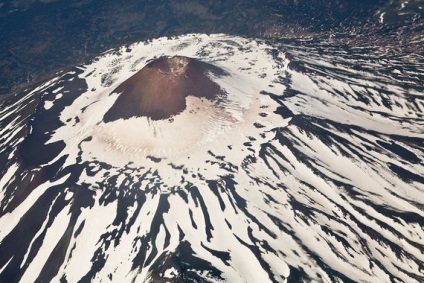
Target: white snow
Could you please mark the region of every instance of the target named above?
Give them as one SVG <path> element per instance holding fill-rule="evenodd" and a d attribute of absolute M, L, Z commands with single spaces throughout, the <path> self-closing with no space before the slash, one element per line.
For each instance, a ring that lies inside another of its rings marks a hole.
<path fill-rule="evenodd" d="M 153 225 L 160 225 L 159 232 L 148 243 L 145 256 L 150 257 L 154 245 L 158 250 L 154 260 L 164 253 L 174 253 L 182 241 L 189 242 L 195 257 L 206 260 L 222 272 L 227 282 L 267 282 L 271 280 L 256 256 L 243 242 L 257 250 L 278 282 L 289 276 L 291 267 L 300 268 L 315 281 L 332 282 L 329 276 L 317 263 L 312 254 L 324 264 L 356 281 L 383 282 L 391 280 L 385 270 L 407 282 L 415 282 L 395 266 L 417 275 L 421 273 L 416 262 L 424 259 L 418 247 L 424 238 L 422 227 L 416 223 L 382 213 L 376 207 L 423 216 L 424 185 L 417 182 L 405 182 L 386 166 L 393 163 L 421 176 L 424 172 L 422 162 L 412 164 L 378 146 L 377 141 L 389 142 L 392 136 L 422 138 L 422 123 L 419 119 L 419 109 L 408 101 L 408 94 L 422 95 L 374 72 L 359 74 L 335 58 L 298 53 L 316 71 L 333 68 L 352 76 L 333 73 L 325 75 L 298 72 L 287 67 L 289 62 L 279 48 L 263 41 L 223 35 L 190 34 L 176 38 L 161 38 L 133 44 L 129 53 L 124 47 L 106 52 L 80 68 L 89 90 L 83 93 L 60 113 L 61 127 L 52 132 L 50 142 L 65 141 L 65 149 L 45 167 L 67 155 L 63 168 L 76 163 L 79 157 L 86 168 L 78 177 L 75 186 L 95 193 L 93 206 L 81 209 L 74 231 L 83 226 L 79 235 L 74 232 L 63 263 L 53 281 L 57 283 L 64 274 L 69 282 L 78 282 L 92 267 L 94 254 L 99 251 L 105 259 L 105 264 L 92 281 L 105 282 L 111 274 L 114 282 L 144 282 L 150 278 L 149 269 L 153 266 L 144 262 L 134 269 L 133 262 Z M 147 61 L 164 55 L 169 56 L 177 55 L 193 57 L 220 67 L 231 75 L 220 77 L 210 76 L 229 94 L 221 104 L 188 96 L 186 110 L 167 121 L 154 121 L 141 117 L 105 123 L 101 119 L 119 96 L 111 93 L 116 87 L 143 67 Z M 43 244 L 24 275 L 23 281 L 34 280 L 69 224 L 71 213 L 68 206 L 57 215 L 43 240 Z M 0 218 L 0 242 L 17 226 L 20 219 L 48 188 L 65 183 L 70 174 L 58 180 L 41 184 L 14 210 Z M 6 141 L 17 145 L 22 141 L 14 138 L 24 125 L 25 118 L 13 115 L 24 108 L 31 95 L 27 95 L 11 106 L 0 110 L 0 122 L 7 118 L 14 117 L 12 124 L 0 130 Z M 8 183 L 20 168 L 17 162 L 8 168 L 0 180 L 0 200 L 4 199 Z M 274 112 L 281 105 L 261 90 L 275 94 L 294 114 L 285 119 Z M 407 256 L 399 256 L 384 242 L 370 236 L 366 229 L 374 229 L 380 238 L 398 245 Z M 213 228 L 207 238 L 207 218 L 199 201 L 194 199 L 194 188 L 199 191 Z M 121 199 L 128 202 L 124 208 L 129 217 L 114 225 Z M 45 101 L 46 110 L 68 94 L 66 89 L 57 87 L 55 101 Z M 106 187 L 119 195 L 118 199 L 106 204 L 101 202 Z M 155 218 L 162 197 L 168 198 L 169 210 Z M 422 160 L 422 151 L 405 142 L 400 144 Z M 230 258 L 225 263 L 207 249 L 230 253 Z M 46 229 L 49 218 L 45 220 L 26 251 L 28 255 L 36 238 Z M 171 280 L 179 271 L 172 266 L 161 275 Z M 73 204 L 74 193 L 66 186 L 64 199 Z M 111 235 L 125 228 L 116 245 Z M 32 91 L 41 91 L 55 83 L 55 79 Z M 368 106 L 358 98 L 362 94 L 371 98 Z M 298 94 L 285 98 L 287 87 Z M 88 166 L 93 166 L 98 171 L 95 175 L 89 174 Z M 383 98 L 393 103 L 391 109 L 384 105 Z M 146 201 L 139 208 L 138 197 L 145 197 Z M 110 84 L 102 84 L 102 76 L 107 76 Z M 375 62 L 369 62 L 370 69 L 380 65 Z M 381 265 L 370 265 L 370 260 L 379 261 Z M 275 50 L 281 62 L 269 52 Z M 112 165 L 109 169 L 95 161 Z M 219 199 L 211 188 L 215 184 Z M 281 82 L 282 77 L 288 80 L 288 86 Z M 322 130 L 324 134 L 317 134 L 312 129 Z M 159 184 L 155 192 L 152 188 L 153 183 Z M 186 200 L 174 191 L 187 195 Z M 130 218 L 134 216 L 134 224 L 130 227 Z M 228 180 L 235 182 L 232 190 Z M 1 270 L 6 270 L 11 258 Z M 169 245 L 165 239 L 169 231 Z"/>

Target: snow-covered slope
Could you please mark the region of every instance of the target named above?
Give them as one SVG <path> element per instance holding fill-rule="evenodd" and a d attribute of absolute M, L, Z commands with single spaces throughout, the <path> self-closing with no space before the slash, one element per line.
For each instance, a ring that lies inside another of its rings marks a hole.
<path fill-rule="evenodd" d="M 324 54 L 312 48 L 230 36 L 193 34 L 174 38 L 163 38 L 138 43 L 107 52 L 86 65 L 76 67 L 37 87 L 2 102 L 0 113 L 0 282 L 110 282 L 218 282 L 309 282 L 418 282 L 423 281 L 424 244 L 423 87 L 415 78 L 424 72 L 423 58 L 382 58 L 356 50 L 329 49 Z M 173 55 L 187 56 L 212 64 L 226 71 L 229 75 L 220 77 L 208 74 L 227 93 L 226 100 L 218 102 L 188 96 L 186 110 L 170 119 L 155 121 L 141 116 L 106 123 L 101 120 L 119 95 L 111 91 L 154 58 Z"/>

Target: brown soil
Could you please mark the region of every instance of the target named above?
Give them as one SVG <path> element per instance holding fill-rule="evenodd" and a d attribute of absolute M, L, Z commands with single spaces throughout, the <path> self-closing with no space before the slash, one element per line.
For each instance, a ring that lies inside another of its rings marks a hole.
<path fill-rule="evenodd" d="M 121 119 L 127 119 L 134 116 L 139 117 L 145 116 L 153 120 L 167 119 L 183 111 L 186 107 L 186 98 L 188 95 L 214 100 L 220 96 L 225 94 L 218 84 L 212 81 L 207 74 L 212 73 L 218 76 L 226 73 L 224 71 L 210 64 L 202 62 L 192 58 L 178 56 L 169 58 L 167 57 L 162 57 L 149 63 L 139 71 L 116 88 L 112 93 L 121 93 L 114 104 L 104 116 L 104 122 L 109 122 Z"/>

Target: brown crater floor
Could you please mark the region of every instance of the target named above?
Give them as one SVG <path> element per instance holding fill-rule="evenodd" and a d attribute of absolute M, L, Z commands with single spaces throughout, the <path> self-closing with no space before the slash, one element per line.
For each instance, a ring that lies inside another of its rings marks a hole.
<path fill-rule="evenodd" d="M 190 95 L 192 96 L 205 98 L 211 100 L 216 100 L 225 94 L 218 84 L 212 81 L 207 74 L 211 73 L 217 76 L 226 75 L 226 72 L 216 66 L 191 58 L 179 56 L 173 57 L 162 57 L 154 60 L 149 63 L 139 71 L 116 88 L 113 92 L 120 94 L 112 107 L 106 113 L 103 118 L 104 122 L 109 122 L 121 119 L 127 119 L 135 116 L 140 117 L 144 116 L 154 120 L 166 119 L 183 111 L 186 107 L 186 97 Z"/>

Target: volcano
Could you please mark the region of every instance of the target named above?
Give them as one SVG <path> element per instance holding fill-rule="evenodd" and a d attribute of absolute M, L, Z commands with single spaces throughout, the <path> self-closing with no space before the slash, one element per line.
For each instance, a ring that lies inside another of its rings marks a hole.
<path fill-rule="evenodd" d="M 361 48 L 310 42 L 291 45 L 283 42 L 218 34 L 189 34 L 171 38 L 159 38 L 113 49 L 83 64 L 57 74 L 49 80 L 1 101 L 0 113 L 0 282 L 367 282 L 423 282 L 424 161 L 422 64 L 412 55 L 387 56 L 386 51 L 363 52 Z"/>

